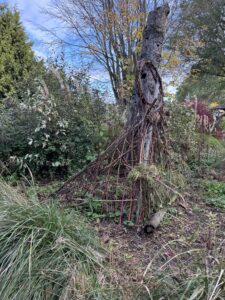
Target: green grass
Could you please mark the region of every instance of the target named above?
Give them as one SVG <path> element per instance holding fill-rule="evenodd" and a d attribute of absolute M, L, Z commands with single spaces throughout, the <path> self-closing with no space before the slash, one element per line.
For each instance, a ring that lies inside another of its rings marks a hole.
<path fill-rule="evenodd" d="M 223 196 L 220 196 L 216 198 L 211 198 L 207 199 L 207 202 L 211 205 L 215 207 L 220 209 L 224 209 L 225 211 L 225 195 L 221 195 Z"/>
<path fill-rule="evenodd" d="M 204 190 L 206 198 L 207 203 L 217 208 L 221 209 L 225 209 L 225 184 L 224 182 L 220 182 L 216 180 L 204 180 L 200 182 L 200 187 Z"/>
<path fill-rule="evenodd" d="M 39 300 L 48 299 L 104 299 L 105 277 L 105 270 L 102 265 L 106 253 L 95 234 L 79 214 L 73 211 L 69 212 L 61 211 L 55 203 L 42 204 L 35 200 L 27 200 L 20 196 L 5 183 L 0 182 L 0 292 L 0 299 L 5 300 L 14 299 L 18 300 L 31 299 Z"/>

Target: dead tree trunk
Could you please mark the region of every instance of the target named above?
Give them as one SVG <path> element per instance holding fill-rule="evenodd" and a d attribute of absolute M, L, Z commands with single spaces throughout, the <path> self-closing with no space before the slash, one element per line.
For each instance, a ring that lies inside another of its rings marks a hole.
<path fill-rule="evenodd" d="M 139 163 L 141 162 L 146 163 L 150 163 L 152 159 L 151 150 L 153 144 L 154 126 L 158 124 L 162 121 L 163 103 L 163 91 L 161 79 L 158 70 L 161 60 L 161 54 L 165 32 L 166 30 L 167 17 L 169 13 L 169 5 L 165 5 L 149 13 L 147 24 L 144 30 L 142 48 L 138 64 L 135 83 L 134 84 L 134 92 L 131 101 L 131 107 L 127 123 L 127 127 L 130 127 L 137 123 L 142 119 L 146 119 L 144 132 L 142 132 L 143 138 L 140 149 L 141 153 L 139 153 L 140 159 Z"/>
<path fill-rule="evenodd" d="M 120 210 L 120 223 L 122 222 L 125 210 L 127 221 L 136 219 L 136 224 L 144 220 L 152 212 L 153 208 L 152 199 L 143 178 L 131 183 L 128 179 L 130 172 L 137 166 L 155 163 L 161 159 L 161 155 L 165 148 L 163 121 L 163 91 L 161 79 L 158 69 L 161 59 L 161 54 L 167 19 L 169 12 L 169 6 L 165 5 L 158 8 L 149 14 L 146 26 L 143 33 L 143 43 L 136 72 L 136 77 L 129 116 L 125 129 L 117 139 L 91 163 L 80 172 L 71 177 L 57 192 L 56 194 L 66 201 L 85 201 L 87 193 L 102 201 L 102 209 L 108 211 L 116 211 Z"/>

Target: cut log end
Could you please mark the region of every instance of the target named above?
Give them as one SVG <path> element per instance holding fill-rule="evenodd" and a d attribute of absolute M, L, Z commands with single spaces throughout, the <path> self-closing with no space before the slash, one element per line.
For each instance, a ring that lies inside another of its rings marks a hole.
<path fill-rule="evenodd" d="M 152 234 L 155 230 L 155 228 L 151 225 L 145 225 L 144 228 L 144 233 L 148 234 Z"/>

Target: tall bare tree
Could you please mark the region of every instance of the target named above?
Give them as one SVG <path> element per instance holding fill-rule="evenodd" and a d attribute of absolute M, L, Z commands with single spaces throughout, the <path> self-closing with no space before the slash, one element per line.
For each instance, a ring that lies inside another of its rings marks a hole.
<path fill-rule="evenodd" d="M 165 2 L 162 0 L 52 0 L 51 7 L 44 11 L 48 16 L 61 22 L 66 29 L 67 33 L 69 34 L 60 39 L 57 30 L 49 29 L 49 32 L 54 36 L 57 41 L 72 47 L 77 47 L 87 54 L 90 54 L 99 63 L 105 68 L 109 75 L 115 98 L 118 104 L 125 105 L 129 97 L 132 93 L 134 76 L 137 63 L 137 57 L 140 52 L 140 43 L 143 31 L 147 18 L 147 11 L 156 6 Z M 170 0 L 170 2 L 176 2 L 176 0 Z"/>

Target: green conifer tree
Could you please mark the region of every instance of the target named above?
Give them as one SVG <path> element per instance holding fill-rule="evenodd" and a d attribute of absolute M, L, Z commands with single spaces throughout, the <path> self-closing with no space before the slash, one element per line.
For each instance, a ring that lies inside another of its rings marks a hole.
<path fill-rule="evenodd" d="M 32 43 L 28 39 L 20 20 L 20 16 L 19 12 L 15 9 L 10 9 L 7 4 L 0 4 L 0 71 L 0 99 L 3 98 L 14 95 L 16 91 L 17 84 L 27 78 L 29 75 L 35 62 L 34 54 L 32 50 Z"/>

